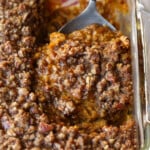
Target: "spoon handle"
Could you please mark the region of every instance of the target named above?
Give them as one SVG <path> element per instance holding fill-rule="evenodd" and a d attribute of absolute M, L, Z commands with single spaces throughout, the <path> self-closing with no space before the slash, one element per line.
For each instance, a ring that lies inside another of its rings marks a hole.
<path fill-rule="evenodd" d="M 96 0 L 89 0 L 89 2 L 87 8 L 85 10 L 91 11 L 91 12 L 96 10 Z"/>

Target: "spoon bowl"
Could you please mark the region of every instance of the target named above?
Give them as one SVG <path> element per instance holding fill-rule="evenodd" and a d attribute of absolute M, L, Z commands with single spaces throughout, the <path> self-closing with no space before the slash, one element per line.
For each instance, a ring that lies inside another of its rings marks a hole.
<path fill-rule="evenodd" d="M 58 30 L 59 32 L 67 34 L 85 27 L 88 25 L 93 24 L 97 24 L 105 26 L 108 26 L 111 30 L 116 31 L 116 28 L 102 16 L 99 13 L 96 8 L 96 0 L 90 0 L 88 5 L 84 11 L 78 16 L 74 19 L 70 21 L 63 26 Z"/>

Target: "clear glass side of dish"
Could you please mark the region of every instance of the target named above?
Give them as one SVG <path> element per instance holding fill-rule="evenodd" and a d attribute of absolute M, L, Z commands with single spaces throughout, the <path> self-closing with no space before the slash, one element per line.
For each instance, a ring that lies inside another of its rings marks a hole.
<path fill-rule="evenodd" d="M 150 149 L 150 64 L 149 60 L 150 56 L 150 36 L 149 32 L 150 24 L 150 9 L 149 0 L 137 0 L 136 4 L 137 6 L 137 17 L 139 21 L 141 38 L 142 48 L 143 56 L 144 74 L 144 80 L 145 98 L 145 104 L 143 108 L 144 112 L 143 119 L 144 125 L 145 145 L 143 149 Z"/>
<path fill-rule="evenodd" d="M 141 39 L 141 34 L 139 34 L 140 27 L 138 23 L 137 16 L 137 12 L 136 1 L 127 0 L 128 6 L 128 13 L 126 14 L 122 14 L 121 12 L 117 12 L 116 14 L 120 25 L 120 30 L 126 35 L 130 38 L 131 47 L 132 65 L 133 82 L 134 94 L 134 111 L 135 119 L 137 124 L 138 134 L 139 145 L 140 149 L 144 148 L 145 146 L 146 139 L 145 136 L 145 124 L 144 120 L 145 116 L 145 101 L 144 97 L 145 93 L 143 89 L 144 89 L 144 82 L 143 77 L 144 79 L 143 68 L 143 59 L 142 46 L 140 41 Z"/>

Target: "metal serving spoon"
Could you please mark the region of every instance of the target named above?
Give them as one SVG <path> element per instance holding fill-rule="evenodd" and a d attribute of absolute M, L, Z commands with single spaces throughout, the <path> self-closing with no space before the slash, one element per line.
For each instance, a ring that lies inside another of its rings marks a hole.
<path fill-rule="evenodd" d="M 117 29 L 103 17 L 100 15 L 96 8 L 96 0 L 89 0 L 89 3 L 85 10 L 78 16 L 74 19 L 70 21 L 60 28 L 59 31 L 60 32 L 67 34 L 73 31 L 78 30 L 85 27 L 86 26 L 95 23 L 93 24 L 98 24 L 108 26 L 111 30 L 115 31 Z"/>

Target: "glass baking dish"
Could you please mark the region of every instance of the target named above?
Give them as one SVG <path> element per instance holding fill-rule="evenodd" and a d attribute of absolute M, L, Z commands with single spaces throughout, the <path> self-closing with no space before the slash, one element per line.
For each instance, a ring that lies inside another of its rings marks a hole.
<path fill-rule="evenodd" d="M 149 62 L 150 52 L 149 53 L 150 47 L 150 36 L 149 32 L 150 18 L 150 9 L 149 0 L 137 0 L 136 4 L 137 6 L 137 17 L 140 25 L 140 29 L 141 29 L 139 33 L 141 36 L 142 49 L 143 55 L 144 73 L 144 79 L 145 97 L 145 104 L 143 110 L 144 108 L 144 113 L 143 117 L 144 127 L 143 126 L 144 132 L 145 144 L 143 149 L 149 149 L 150 147 L 150 78 L 149 80 L 150 72 L 150 66 Z"/>
<path fill-rule="evenodd" d="M 143 24 L 143 20 L 145 13 L 143 13 L 143 8 L 145 4 L 146 8 L 146 11 L 149 11 L 147 7 L 146 2 L 143 3 L 142 11 L 141 10 L 142 0 L 137 1 L 135 0 L 126 0 L 128 5 L 128 11 L 127 13 L 123 13 L 123 12 L 118 10 L 118 9 L 114 12 L 116 16 L 116 21 L 119 25 L 119 30 L 121 30 L 121 32 L 129 37 L 131 45 L 132 67 L 133 78 L 134 98 L 134 114 L 136 122 L 138 134 L 138 137 L 137 137 L 139 145 L 139 149 L 146 149 L 146 150 L 150 148 L 150 127 L 149 125 L 150 121 L 150 117 L 148 114 L 148 110 L 150 114 L 150 110 L 148 108 L 148 106 L 150 102 L 148 100 L 150 95 L 148 92 L 150 88 L 149 86 L 150 84 L 148 80 L 148 76 L 150 73 L 150 67 L 148 68 L 149 64 L 147 62 L 148 53 L 148 48 L 150 48 L 150 45 L 147 45 L 145 39 L 145 36 L 149 36 L 148 35 L 146 31 L 148 30 L 143 30 Z M 61 0 L 57 1 L 57 2 L 59 6 L 57 7 L 68 7 L 74 5 L 78 5 L 78 1 L 76 0 Z M 149 16 L 149 22 L 150 20 L 150 14 L 147 14 L 145 17 Z M 143 62 L 145 67 L 143 70 Z M 148 27 L 148 24 L 145 25 Z M 146 38 L 149 40 L 150 38 Z M 148 3 L 149 0 L 147 0 Z"/>

